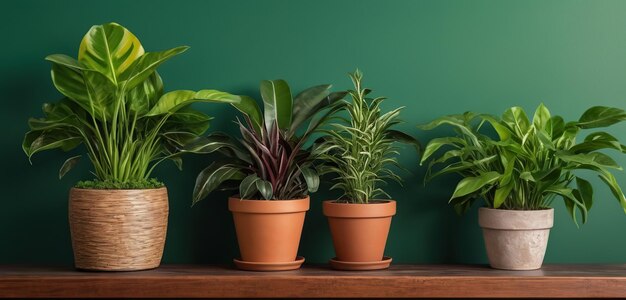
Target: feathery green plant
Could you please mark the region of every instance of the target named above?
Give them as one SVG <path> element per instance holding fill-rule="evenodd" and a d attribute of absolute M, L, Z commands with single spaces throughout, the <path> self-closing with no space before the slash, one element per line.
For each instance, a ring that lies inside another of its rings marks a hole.
<path fill-rule="evenodd" d="M 413 138 L 406 134 L 390 128 L 399 123 L 397 118 L 402 108 L 397 108 L 384 114 L 379 106 L 386 98 L 380 97 L 373 99 L 365 97 L 372 91 L 362 87 L 362 74 L 358 69 L 353 73 L 349 74 L 355 89 L 349 91 L 352 101 L 341 100 L 345 103 L 344 110 L 348 113 L 348 118 L 338 117 L 344 122 L 331 124 L 332 129 L 323 131 L 328 135 L 322 138 L 324 141 L 315 151 L 321 160 L 330 162 L 325 172 L 335 173 L 337 182 L 330 189 L 341 189 L 346 201 L 353 203 L 367 203 L 377 198 L 390 196 L 380 187 L 388 180 L 401 182 L 401 178 L 389 167 L 394 166 L 399 167 L 396 157 L 398 152 L 393 142 L 399 141 L 414 144 L 419 151 L 419 143 Z"/>

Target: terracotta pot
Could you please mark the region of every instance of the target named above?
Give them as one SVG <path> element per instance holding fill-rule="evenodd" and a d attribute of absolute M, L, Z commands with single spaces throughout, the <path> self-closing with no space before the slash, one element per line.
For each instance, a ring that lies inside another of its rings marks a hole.
<path fill-rule="evenodd" d="M 396 212 L 396 202 L 392 200 L 387 200 L 362 204 L 342 203 L 334 201 L 323 201 L 323 212 L 328 218 L 331 233 L 336 255 L 335 261 L 348 262 L 356 262 L 369 263 L 382 261 L 387 238 L 390 228 L 392 217 Z"/>
<path fill-rule="evenodd" d="M 161 260 L 166 236 L 168 216 L 168 200 L 167 189 L 164 187 L 156 189 L 122 190 L 84 189 L 74 188 L 70 189 L 69 210 L 69 219 L 75 265 L 77 269 L 108 271 L 131 271 L 157 268 Z"/>
<path fill-rule="evenodd" d="M 485 245 L 489 261 L 492 268 L 510 270 L 533 270 L 541 268 L 547 246 L 550 229 L 553 225 L 554 215 L 554 209 L 525 211 L 484 208 L 479 208 L 479 223 L 483 230 Z"/>
<path fill-rule="evenodd" d="M 296 261 L 297 253 L 306 212 L 309 208 L 310 201 L 308 195 L 305 199 L 289 200 L 244 200 L 234 197 L 229 198 L 229 210 L 232 212 L 242 261 L 252 263 L 272 263 L 283 264 Z"/>

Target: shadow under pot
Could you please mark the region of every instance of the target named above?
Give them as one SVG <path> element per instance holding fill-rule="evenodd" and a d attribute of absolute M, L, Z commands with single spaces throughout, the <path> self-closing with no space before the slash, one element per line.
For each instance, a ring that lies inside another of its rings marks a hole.
<path fill-rule="evenodd" d="M 327 216 L 336 256 L 329 262 L 332 268 L 340 270 L 372 270 L 385 269 L 390 266 L 392 259 L 384 256 L 384 252 L 392 218 L 396 211 L 396 202 L 392 200 L 376 200 L 366 204 L 362 204 L 328 201 L 323 201 L 323 214 Z"/>
<path fill-rule="evenodd" d="M 297 255 L 306 212 L 309 208 L 310 200 L 308 196 L 306 198 L 293 200 L 244 200 L 234 197 L 229 198 L 229 210 L 232 211 L 241 258 L 233 260 L 238 269 L 254 271 L 281 271 L 299 269 L 304 261 L 304 258 Z"/>
<path fill-rule="evenodd" d="M 69 207 L 69 220 L 74 257 L 75 267 L 84 270 L 111 271 L 133 271 L 157 268 L 160 264 L 163 252 L 166 236 L 168 217 L 168 197 L 166 187 L 155 189 L 137 189 L 117 190 L 72 188 L 70 192 Z"/>
<path fill-rule="evenodd" d="M 553 208 L 542 210 L 513 210 L 483 208 L 479 208 L 479 224 L 482 229 L 488 258 L 492 268 L 508 270 L 533 270 L 541 268 L 547 247 L 550 230 L 553 226 L 554 212 Z"/>

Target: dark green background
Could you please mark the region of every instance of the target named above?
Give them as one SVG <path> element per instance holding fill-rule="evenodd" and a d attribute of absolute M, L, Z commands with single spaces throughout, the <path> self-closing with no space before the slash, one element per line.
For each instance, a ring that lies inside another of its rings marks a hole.
<path fill-rule="evenodd" d="M 257 97 L 257 86 L 260 79 L 286 78 L 296 91 L 315 84 L 332 83 L 337 90 L 351 87 L 346 73 L 358 67 L 365 73 L 365 85 L 374 89 L 375 95 L 389 96 L 384 108 L 406 106 L 401 117 L 407 122 L 401 127 L 424 142 L 449 131 L 421 132 L 414 127 L 439 115 L 469 111 L 500 113 L 510 106 L 519 105 L 531 111 L 541 102 L 568 119 L 576 118 L 591 105 L 626 106 L 626 1 L 279 1 L 14 1 L 3 3 L 0 14 L 3 43 L 0 47 L 0 90 L 3 104 L 0 110 L 2 178 L 0 212 L 0 263 L 46 263 L 71 265 L 72 258 L 67 216 L 67 190 L 78 180 L 91 177 L 86 163 L 59 182 L 56 173 L 66 154 L 56 152 L 39 154 L 30 166 L 20 147 L 29 116 L 40 116 L 41 103 L 59 98 L 49 79 L 49 64 L 42 59 L 48 54 L 63 53 L 75 56 L 82 36 L 91 25 L 114 21 L 123 24 L 139 37 L 147 51 L 190 45 L 190 51 L 165 64 L 160 70 L 168 90 L 213 88 Z M 423 171 L 415 154 L 405 149 L 400 162 L 412 172 L 404 175 L 406 186 L 390 185 L 388 191 L 398 202 L 398 213 L 394 219 L 386 253 L 400 263 L 486 263 L 475 207 L 464 217 L 457 217 L 446 203 L 454 186 L 454 178 L 438 179 L 426 187 L 422 185 Z M 172 164 L 161 165 L 156 175 L 169 185 L 170 215 L 164 263 L 200 263 L 229 262 L 238 252 L 225 194 L 214 194 L 192 209 L 190 205 L 195 176 L 211 159 L 206 157 L 188 157 L 184 172 L 178 172 Z M 568 217 L 561 202 L 556 202 L 556 219 L 545 261 L 549 263 L 626 262 L 626 216 L 604 186 L 595 178 L 596 204 L 587 224 L 578 229 Z M 332 244 L 319 202 L 335 195 L 325 192 L 327 185 L 313 195 L 299 252 L 310 262 L 324 262 L 333 256 Z M 200 108 L 216 117 L 212 129 L 231 130 L 234 110 L 226 106 L 205 105 Z M 626 140 L 626 124 L 619 124 L 612 132 Z M 618 171 L 617 180 L 624 185 L 626 176 Z M 618 156 L 618 163 L 625 164 L 626 158 Z"/>

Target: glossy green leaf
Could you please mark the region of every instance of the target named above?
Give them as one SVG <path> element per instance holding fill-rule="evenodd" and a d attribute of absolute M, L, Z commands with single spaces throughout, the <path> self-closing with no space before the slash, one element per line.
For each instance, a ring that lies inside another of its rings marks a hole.
<path fill-rule="evenodd" d="M 98 73 L 92 72 L 84 72 L 67 67 L 66 66 L 54 63 L 52 66 L 52 80 L 57 90 L 70 99 L 74 101 L 99 120 L 104 120 L 111 119 L 112 111 L 116 100 L 114 93 L 115 89 L 107 79 Z"/>
<path fill-rule="evenodd" d="M 62 54 L 53 54 L 46 57 L 45 60 L 77 70 L 93 71 L 86 66 L 81 63 L 77 60 L 69 56 Z"/>
<path fill-rule="evenodd" d="M 524 110 L 520 107 L 512 107 L 504 112 L 502 116 L 502 121 L 515 131 L 518 136 L 522 136 L 528 132 L 530 126 L 530 122 Z"/>
<path fill-rule="evenodd" d="M 195 205 L 199 201 L 205 198 L 209 194 L 216 189 L 223 183 L 228 180 L 241 180 L 245 178 L 245 175 L 238 166 L 231 164 L 222 164 L 218 162 L 213 162 L 197 176 L 193 194 L 193 198 L 192 205 Z"/>
<path fill-rule="evenodd" d="M 442 138 L 435 138 L 430 141 L 429 142 L 424 150 L 420 164 L 422 164 L 432 156 L 439 149 L 444 146 L 452 146 L 457 147 L 464 144 L 464 140 L 456 137 L 444 137 Z"/>
<path fill-rule="evenodd" d="M 63 178 L 66 173 L 70 171 L 73 167 L 77 165 L 80 160 L 82 156 L 81 155 L 77 155 L 69 158 L 64 162 L 59 171 L 59 179 Z"/>
<path fill-rule="evenodd" d="M 495 208 L 499 208 L 506 200 L 509 196 L 511 192 L 511 191 L 514 187 L 514 183 L 513 182 L 509 182 L 509 183 L 496 189 L 494 199 L 493 207 Z"/>
<path fill-rule="evenodd" d="M 263 199 L 269 200 L 273 199 L 273 188 L 270 182 L 263 180 L 259 180 L 257 181 L 256 182 L 256 186 L 260 194 L 262 195 Z"/>
<path fill-rule="evenodd" d="M 293 100 L 293 113 L 290 131 L 295 132 L 302 123 L 311 118 L 314 114 L 318 112 L 320 108 L 330 94 L 331 85 L 320 85 L 311 87 L 297 94 Z M 328 106 L 330 103 L 326 103 Z"/>
<path fill-rule="evenodd" d="M 403 132 L 396 130 L 390 129 L 388 130 L 387 131 L 387 137 L 394 141 L 399 142 L 413 146 L 418 154 L 421 152 L 421 144 L 418 140 L 411 136 Z"/>
<path fill-rule="evenodd" d="M 267 130 L 270 131 L 272 127 L 276 123 L 280 129 L 287 130 L 289 129 L 292 121 L 293 109 L 293 101 L 290 89 L 287 83 L 283 80 L 263 80 L 260 85 L 261 94 L 264 104 L 264 119 Z"/>
<path fill-rule="evenodd" d="M 137 59 L 130 68 L 120 76 L 121 80 L 125 81 L 123 86 L 125 90 L 131 89 L 140 84 L 155 72 L 156 68 L 166 61 L 174 56 L 186 51 L 190 47 L 184 46 L 178 47 L 163 51 L 157 52 L 147 52 Z"/>
<path fill-rule="evenodd" d="M 119 86 L 121 81 L 122 74 L 133 65 L 134 62 L 144 54 L 144 50 L 140 42 L 130 31 L 116 23 L 110 23 L 106 24 L 93 26 L 85 36 L 81 42 L 78 54 L 78 61 L 92 69 L 97 71 L 109 79 L 114 85 Z"/>
<path fill-rule="evenodd" d="M 498 172 L 492 171 L 480 175 L 475 177 L 468 177 L 464 178 L 458 183 L 454 192 L 451 199 L 458 198 L 472 193 L 482 188 L 487 185 L 493 184 L 495 182 L 499 179 L 501 175 Z"/>
<path fill-rule="evenodd" d="M 257 181 L 262 180 L 255 174 L 250 174 L 242 180 L 239 186 L 239 195 L 241 199 L 252 199 L 252 198 L 258 191 L 258 189 L 256 183 Z"/>
<path fill-rule="evenodd" d="M 576 184 L 581 197 L 586 208 L 589 210 L 592 208 L 593 202 L 593 188 L 590 182 L 587 181 L 579 177 L 576 177 Z"/>
<path fill-rule="evenodd" d="M 585 129 L 595 128 L 602 127 L 606 127 L 622 121 L 626 120 L 626 112 L 623 110 L 618 108 L 599 106 L 594 106 L 585 111 L 580 118 L 577 124 L 578 127 Z"/>
<path fill-rule="evenodd" d="M 317 191 L 319 187 L 320 181 L 319 175 L 318 175 L 316 171 L 310 168 L 306 167 L 301 167 L 300 169 L 305 180 L 307 184 L 307 186 L 308 192 L 313 193 Z"/>
<path fill-rule="evenodd" d="M 621 170 L 622 168 L 611 157 L 603 153 L 597 152 L 587 153 L 571 154 L 564 152 L 557 152 L 556 156 L 565 161 L 575 163 L 587 165 L 591 165 L 596 166 L 602 168 L 607 167 Z"/>
<path fill-rule="evenodd" d="M 534 127 L 541 130 L 545 128 L 546 128 L 547 125 L 551 117 L 549 110 L 547 109 L 543 103 L 541 103 L 537 108 L 534 115 L 533 120 Z"/>

